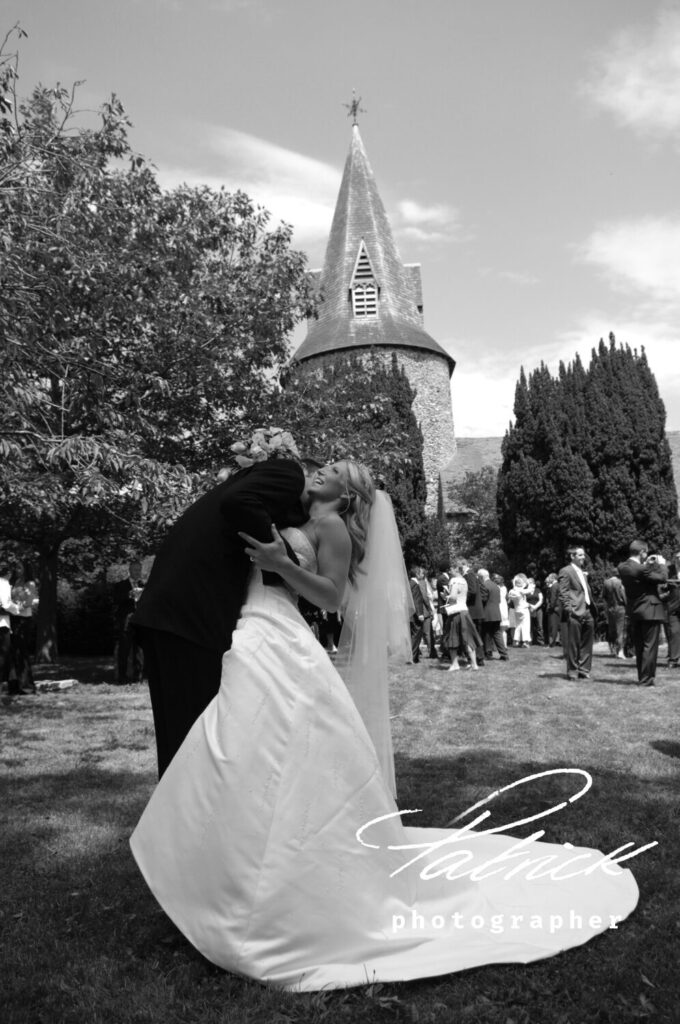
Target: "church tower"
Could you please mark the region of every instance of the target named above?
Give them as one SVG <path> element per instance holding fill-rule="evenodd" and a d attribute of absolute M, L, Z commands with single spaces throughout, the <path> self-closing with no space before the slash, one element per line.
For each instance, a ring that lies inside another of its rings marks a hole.
<path fill-rule="evenodd" d="M 427 484 L 427 509 L 431 514 L 440 510 L 440 471 L 449 464 L 456 450 L 449 383 L 456 361 L 424 330 L 420 265 L 402 263 L 355 120 L 322 271 L 314 271 L 322 298 L 318 319 L 309 322 L 307 336 L 293 355 L 293 363 L 305 365 L 312 373 L 343 351 L 360 354 L 378 351 L 390 362 L 394 352 L 416 394 L 413 410 L 424 436 L 424 465 Z"/>

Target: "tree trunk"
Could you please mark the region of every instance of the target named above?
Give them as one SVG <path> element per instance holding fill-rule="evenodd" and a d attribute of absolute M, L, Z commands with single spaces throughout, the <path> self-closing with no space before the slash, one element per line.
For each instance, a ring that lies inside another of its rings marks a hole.
<path fill-rule="evenodd" d="M 57 659 L 57 628 L 56 623 L 57 609 L 58 545 L 47 549 L 39 550 L 39 602 L 36 621 L 36 662 L 54 664 Z"/>

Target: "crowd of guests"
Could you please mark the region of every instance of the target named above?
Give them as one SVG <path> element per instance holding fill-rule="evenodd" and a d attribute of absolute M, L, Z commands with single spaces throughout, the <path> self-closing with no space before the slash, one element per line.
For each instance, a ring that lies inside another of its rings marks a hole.
<path fill-rule="evenodd" d="M 509 580 L 463 561 L 440 567 L 438 574 L 429 576 L 422 566 L 413 566 L 409 574 L 415 611 L 411 622 L 412 656 L 415 664 L 424 656 L 450 662 L 449 671 L 465 669 L 476 670 L 495 657 L 507 661 L 509 648 L 537 646 L 561 647 L 568 680 L 590 680 L 595 636 L 605 634 L 612 656 L 625 659 L 635 656 L 639 685 L 654 686 L 661 629 L 666 631 L 669 667 L 680 667 L 680 589 L 678 582 L 680 551 L 668 565 L 661 555 L 649 552 L 645 541 L 632 541 L 627 559 L 609 573 L 596 600 L 586 567 L 586 552 L 581 545 L 570 546 L 565 564 L 559 571 L 549 573 L 542 582 L 520 571 Z"/>
<path fill-rule="evenodd" d="M 412 659 L 417 664 L 423 655 L 449 663 L 449 671 L 477 670 L 494 657 L 507 662 L 509 649 L 536 646 L 562 647 L 568 680 L 590 680 L 594 639 L 604 632 L 612 655 L 624 660 L 635 656 L 639 685 L 655 685 L 660 635 L 664 630 L 668 646 L 668 667 L 680 667 L 680 551 L 668 563 L 660 554 L 650 553 L 644 541 L 636 540 L 630 544 L 629 557 L 606 576 L 598 602 L 589 581 L 584 547 L 574 545 L 568 549 L 566 565 L 540 582 L 521 571 L 509 580 L 462 560 L 453 565 L 441 565 L 438 573 L 428 576 L 423 566 L 413 566 L 409 576 L 415 612 L 411 621 Z M 37 585 L 21 571 L 0 568 L 0 680 L 11 694 L 35 692 L 30 653 L 34 650 L 34 613 L 38 605 Z M 120 685 L 140 681 L 144 674 L 143 655 L 130 622 L 144 585 L 140 561 L 131 560 L 127 577 L 113 586 L 116 680 Z M 323 646 L 334 655 L 342 625 L 338 615 L 302 605 L 301 609 Z"/>
<path fill-rule="evenodd" d="M 8 567 L 0 567 L 0 683 L 5 683 L 9 694 L 25 694 L 34 693 L 36 689 L 32 673 L 31 654 L 34 648 L 34 634 L 33 617 L 38 605 L 38 589 L 35 581 L 26 578 L 22 570 L 14 570 Z"/>

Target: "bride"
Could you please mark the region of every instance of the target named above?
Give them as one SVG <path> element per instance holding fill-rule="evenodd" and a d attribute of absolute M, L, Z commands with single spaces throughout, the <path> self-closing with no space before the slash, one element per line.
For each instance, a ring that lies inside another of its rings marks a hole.
<path fill-rule="evenodd" d="M 637 905 L 637 887 L 631 873 L 611 863 L 599 870 L 603 857 L 596 852 L 464 828 L 426 829 L 404 826 L 393 797 L 386 683 L 387 650 L 409 652 L 407 581 L 389 498 L 375 488 L 364 466 L 346 460 L 320 470 L 309 487 L 310 517 L 302 528 L 282 531 L 301 564 L 294 565 L 277 533 L 269 545 L 246 539 L 254 570 L 231 650 L 224 655 L 220 691 L 196 723 L 160 781 L 130 841 L 134 856 L 152 892 L 171 919 L 203 955 L 222 968 L 291 990 L 308 991 L 433 976 L 492 963 L 530 962 L 582 943 L 622 921 Z M 323 607 L 339 608 L 348 578 L 351 584 L 343 639 L 345 682 L 298 612 L 294 592 Z M 288 587 L 264 587 L 261 569 L 278 571 Z"/>

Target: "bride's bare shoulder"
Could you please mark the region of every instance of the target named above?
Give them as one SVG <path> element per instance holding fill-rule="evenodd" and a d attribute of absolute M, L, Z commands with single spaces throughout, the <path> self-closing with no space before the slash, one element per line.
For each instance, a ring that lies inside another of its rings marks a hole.
<path fill-rule="evenodd" d="M 326 541 L 337 540 L 344 537 L 349 537 L 346 526 L 340 515 L 335 512 L 329 512 L 314 522 L 316 536 L 320 542 L 326 540 Z"/>

